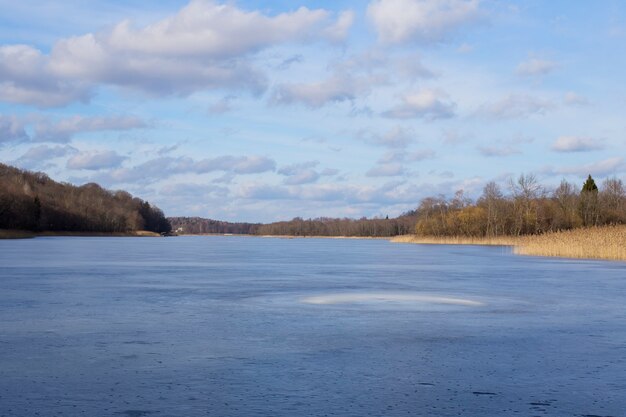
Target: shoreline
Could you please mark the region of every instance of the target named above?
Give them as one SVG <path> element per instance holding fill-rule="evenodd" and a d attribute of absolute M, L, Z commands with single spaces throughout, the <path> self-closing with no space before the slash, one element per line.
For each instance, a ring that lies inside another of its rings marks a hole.
<path fill-rule="evenodd" d="M 205 233 L 191 234 L 181 233 L 177 236 L 211 236 L 234 237 L 242 237 L 265 238 L 290 239 L 342 239 L 375 240 L 388 240 L 393 237 L 378 237 L 356 236 L 340 236 L 310 235 L 304 236 L 282 235 L 266 235 L 244 234 L 213 233 Z"/>
<path fill-rule="evenodd" d="M 358 240 L 387 240 L 393 243 L 432 245 L 467 245 L 490 246 L 506 246 L 511 247 L 514 254 L 525 256 L 535 256 L 574 259 L 605 260 L 626 262 L 626 225 L 607 226 L 575 229 L 566 231 L 550 232 L 538 235 L 486 237 L 443 237 L 408 235 L 403 235 L 392 237 L 342 236 L 302 236 L 280 235 L 224 234 L 213 233 L 199 234 L 182 234 L 178 236 L 209 236 L 242 237 L 283 239 L 335 239 Z M 78 232 L 33 232 L 29 231 L 0 229 L 0 239 L 25 239 L 29 238 L 62 236 L 75 237 L 160 237 L 158 233 L 143 231 L 124 233 Z"/>
<path fill-rule="evenodd" d="M 512 236 L 487 238 L 483 237 L 435 237 L 411 235 L 398 236 L 389 240 L 395 243 L 422 244 L 467 245 L 494 246 L 509 246 L 513 248 L 513 253 L 517 255 L 577 259 L 619 261 L 626 262 L 626 225 L 615 225 L 575 229 L 566 231 L 549 232 L 541 235 Z"/>
<path fill-rule="evenodd" d="M 88 232 L 66 231 L 52 231 L 36 232 L 21 230 L 14 230 L 0 229 L 0 239 L 27 239 L 39 237 L 120 237 L 160 237 L 160 234 L 154 232 L 144 231 L 128 232 L 130 233 L 113 232 L 109 233 L 105 232 Z"/>

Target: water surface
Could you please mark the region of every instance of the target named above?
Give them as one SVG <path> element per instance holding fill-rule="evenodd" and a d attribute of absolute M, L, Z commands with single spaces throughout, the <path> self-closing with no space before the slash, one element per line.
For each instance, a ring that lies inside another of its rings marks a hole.
<path fill-rule="evenodd" d="M 626 264 L 514 256 L 503 247 L 402 245 L 379 240 L 277 239 L 234 237 L 120 238 L 53 237 L 0 242 L 0 416 L 359 416 L 624 416 L 626 408 Z"/>

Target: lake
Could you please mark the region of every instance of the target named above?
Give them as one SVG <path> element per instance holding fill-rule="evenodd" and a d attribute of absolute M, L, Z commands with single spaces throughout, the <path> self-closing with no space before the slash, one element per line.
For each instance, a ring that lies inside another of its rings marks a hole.
<path fill-rule="evenodd" d="M 380 240 L 286 239 L 219 237 L 142 238 L 50 237 L 0 242 L 0 416 L 130 416 L 527 416 L 626 416 L 626 263 L 514 256 L 505 247 L 403 245 Z"/>

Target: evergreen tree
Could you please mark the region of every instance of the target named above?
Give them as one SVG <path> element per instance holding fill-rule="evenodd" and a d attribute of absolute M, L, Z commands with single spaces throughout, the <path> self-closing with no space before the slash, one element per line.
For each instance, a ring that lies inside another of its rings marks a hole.
<path fill-rule="evenodd" d="M 584 184 L 582 189 L 581 192 L 597 192 L 598 188 L 594 180 L 591 176 L 592 175 L 588 175 L 588 177 Z"/>
<path fill-rule="evenodd" d="M 593 226 L 598 224 L 599 220 L 598 193 L 598 188 L 593 178 L 589 175 L 583 186 L 580 196 L 580 213 L 584 226 Z"/>

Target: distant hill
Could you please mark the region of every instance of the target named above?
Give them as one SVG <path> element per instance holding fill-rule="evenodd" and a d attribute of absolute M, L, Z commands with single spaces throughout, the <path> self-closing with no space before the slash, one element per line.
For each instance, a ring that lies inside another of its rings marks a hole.
<path fill-rule="evenodd" d="M 108 233 L 124 233 L 145 230 L 164 234 L 171 230 L 171 226 L 159 208 L 124 191 L 109 191 L 94 183 L 77 186 L 52 180 L 44 173 L 26 171 L 0 163 L 0 229 L 11 229 L 37 231 L 89 232 Z"/>

